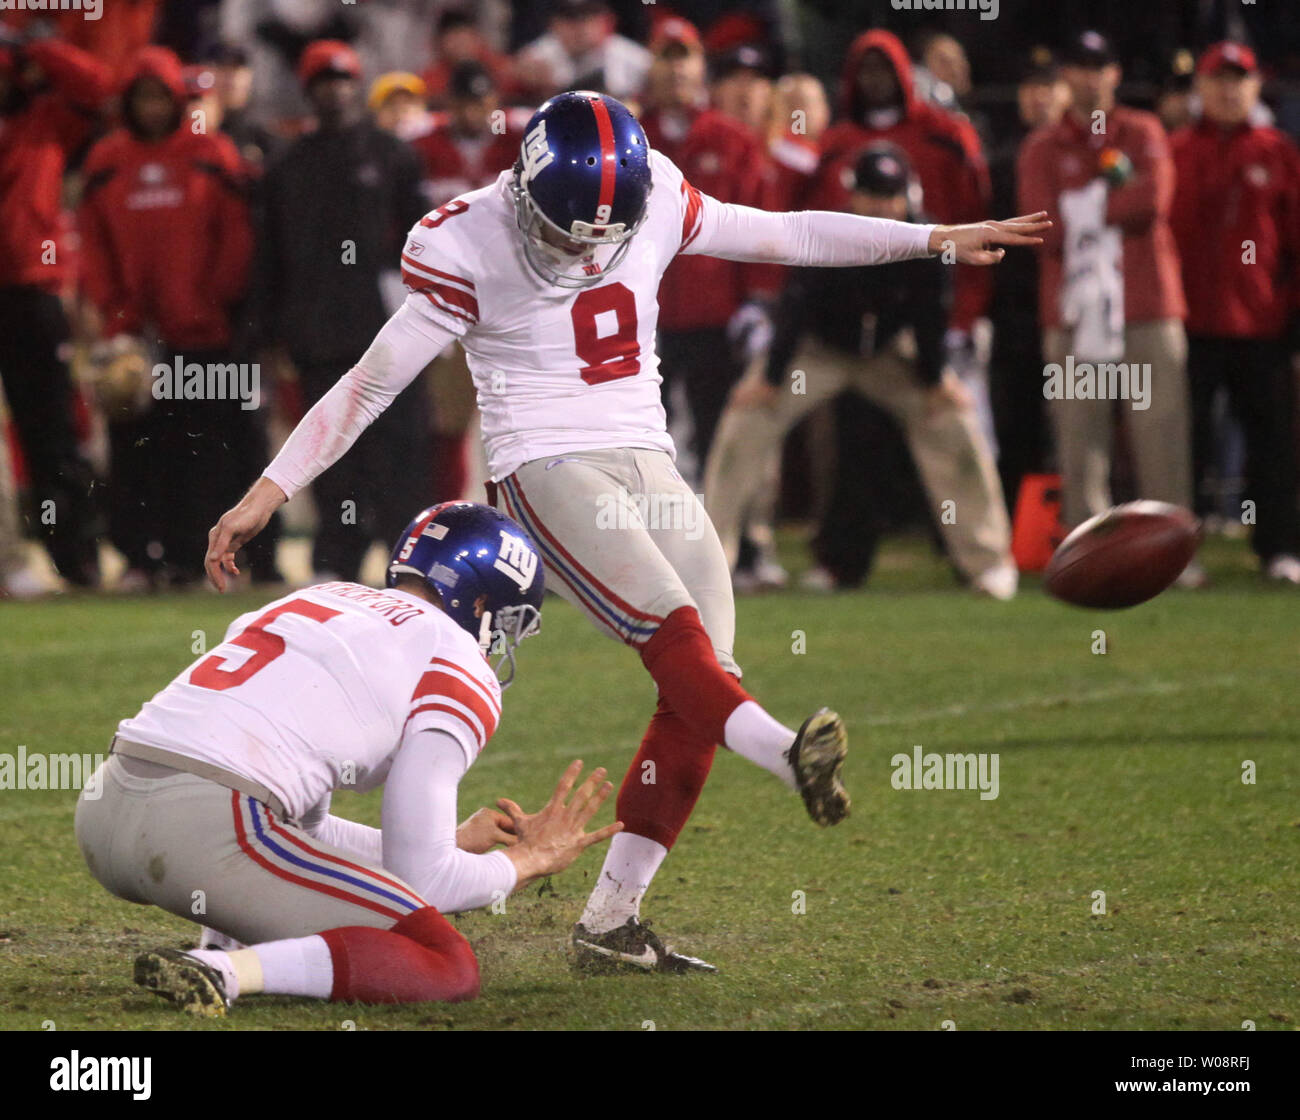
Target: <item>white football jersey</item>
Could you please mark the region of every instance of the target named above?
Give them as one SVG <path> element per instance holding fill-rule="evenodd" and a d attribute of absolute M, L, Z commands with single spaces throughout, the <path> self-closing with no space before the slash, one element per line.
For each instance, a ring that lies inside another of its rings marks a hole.
<path fill-rule="evenodd" d="M 406 592 L 335 581 L 300 590 L 234 620 L 222 644 L 194 662 L 117 730 L 123 738 L 200 759 L 262 783 L 281 800 L 290 817 L 297 819 L 335 789 L 373 789 L 384 782 L 394 755 L 409 736 L 430 728 L 452 735 L 471 764 L 494 731 L 500 717 L 502 692 L 476 641 L 434 605 Z"/>
<path fill-rule="evenodd" d="M 527 264 L 509 185 L 512 172 L 503 172 L 494 184 L 458 197 L 424 218 L 412 229 L 402 255 L 403 278 L 410 292 L 406 305 L 461 339 L 476 387 L 489 470 L 494 479 L 502 479 L 524 463 L 554 453 L 616 447 L 654 448 L 674 453 L 661 400 L 656 344 L 657 294 L 663 271 L 700 231 L 702 198 L 667 157 L 651 150 L 652 183 L 646 220 L 633 238 L 626 256 L 604 281 L 578 290 L 544 282 Z M 594 275 L 615 250 L 602 246 L 588 262 Z"/>

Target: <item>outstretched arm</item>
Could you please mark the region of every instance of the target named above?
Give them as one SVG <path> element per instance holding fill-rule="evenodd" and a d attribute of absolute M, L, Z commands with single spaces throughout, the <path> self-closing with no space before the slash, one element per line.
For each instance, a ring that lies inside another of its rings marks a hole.
<path fill-rule="evenodd" d="M 1001 221 L 990 221 L 954 226 L 916 224 L 828 211 L 770 212 L 721 202 L 695 191 L 695 220 L 684 238 L 682 253 L 710 255 L 732 260 L 763 261 L 798 266 L 872 266 L 934 255 L 951 249 L 953 263 L 987 265 L 1002 260 L 1007 245 L 1038 245 L 1050 224 L 1044 212 Z"/>
<path fill-rule="evenodd" d="M 385 324 L 359 362 L 335 384 L 300 421 L 276 457 L 239 503 L 225 514 L 211 530 L 205 564 L 210 581 L 220 590 L 226 590 L 226 574 L 238 574 L 234 554 L 263 528 L 277 508 L 343 456 L 369 424 L 385 410 L 405 387 L 452 341 L 456 335 L 405 305 Z"/>
<path fill-rule="evenodd" d="M 526 814 L 511 800 L 501 799 L 498 806 L 509 817 L 517 842 L 503 850 L 474 853 L 457 846 L 456 788 L 468 765 L 463 747 L 449 734 L 435 728 L 413 733 L 397 752 L 385 783 L 382 838 L 384 867 L 405 879 L 429 904 L 446 913 L 478 908 L 502 898 L 536 878 L 564 870 L 585 848 L 608 839 L 623 827 L 617 822 L 589 833 L 584 828 L 612 792 L 601 767 L 574 791 L 583 764 L 574 761 L 565 771 L 550 801 L 537 814 Z"/>

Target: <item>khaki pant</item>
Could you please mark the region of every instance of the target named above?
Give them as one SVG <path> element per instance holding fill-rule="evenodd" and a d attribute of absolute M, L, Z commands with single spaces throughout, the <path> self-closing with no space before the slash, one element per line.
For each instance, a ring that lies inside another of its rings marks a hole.
<path fill-rule="evenodd" d="M 927 411 L 925 387 L 915 378 L 913 361 L 897 350 L 889 350 L 866 360 L 810 342 L 803 344 L 792 365 L 805 373 L 802 393 L 792 392 L 792 384 L 782 386 L 774 406 L 749 409 L 728 408 L 721 421 L 705 472 L 705 501 L 731 567 L 735 565 L 744 518 L 764 508 L 765 488 L 771 488 L 772 464 L 786 435 L 804 415 L 844 390 L 851 388 L 890 413 L 901 426 L 954 565 L 969 579 L 999 565 L 1010 564 L 1010 528 L 992 455 L 973 412 L 949 407 L 933 415 Z M 841 448 L 839 453 L 852 456 L 852 448 Z"/>
<path fill-rule="evenodd" d="M 100 796 L 81 795 L 74 822 L 78 844 L 92 876 L 116 897 L 135 903 L 155 905 L 177 916 L 215 929 L 246 944 L 303 936 L 345 926 L 365 926 L 384 929 L 426 904 L 403 880 L 355 855 L 319 841 L 291 823 L 275 816 L 262 803 L 204 778 L 113 754 L 102 765 L 93 784 Z"/>
<path fill-rule="evenodd" d="M 1131 409 L 1130 402 L 1121 402 L 1129 434 L 1140 497 L 1191 507 L 1188 388 L 1186 375 L 1187 345 L 1183 323 L 1172 319 L 1127 324 L 1124 363 L 1150 365 L 1149 409 Z M 1048 402 L 1057 445 L 1057 459 L 1063 483 L 1062 520 L 1069 528 L 1111 507 L 1110 477 L 1116 401 L 1056 399 Z M 1053 327 L 1043 332 L 1044 362 L 1064 366 L 1072 344 L 1072 331 Z M 1088 360 L 1076 354 L 1077 362 Z"/>

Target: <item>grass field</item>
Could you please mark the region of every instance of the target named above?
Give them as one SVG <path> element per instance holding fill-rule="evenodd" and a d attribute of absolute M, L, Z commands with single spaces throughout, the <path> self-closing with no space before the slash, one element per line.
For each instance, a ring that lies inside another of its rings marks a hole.
<path fill-rule="evenodd" d="M 1300 1018 L 1300 593 L 1262 586 L 1243 546 L 1215 543 L 1207 550 L 1213 590 L 1168 594 L 1133 611 L 1091 614 L 1060 606 L 1030 587 L 1011 605 L 976 599 L 954 587 L 945 570 L 912 542 L 887 548 L 870 591 L 822 598 L 794 592 L 740 601 L 737 650 L 750 687 L 776 715 L 795 723 L 822 702 L 837 707 L 850 724 L 853 815 L 836 830 L 818 831 L 774 779 L 722 751 L 698 808 L 643 908 L 660 933 L 721 967 L 719 976 L 578 978 L 569 972 L 562 947 L 602 856 L 593 851 L 565 874 L 513 897 L 504 916 L 479 911 L 456 919 L 482 961 L 483 997 L 473 1005 L 366 1008 L 261 997 L 237 1004 L 228 1020 L 202 1023 L 176 1015 L 129 984 L 133 952 L 158 944 L 185 945 L 193 927 L 164 913 L 115 901 L 86 874 L 71 831 L 76 792 L 0 791 L 0 1029 L 111 1029 L 362 1028 L 733 1028 L 1090 1029 L 1291 1029 Z M 150 599 L 75 598 L 0 606 L 0 751 L 102 752 L 115 726 L 189 661 L 195 629 L 215 643 L 228 620 L 258 599 L 193 594 Z M 568 605 L 550 601 L 541 638 L 525 645 L 501 729 L 462 785 L 462 814 L 503 794 L 534 808 L 573 756 L 622 774 L 653 704 L 653 688 L 634 655 L 597 636 Z M 919 744 L 927 751 L 998 754 L 1000 796 L 983 801 L 975 791 L 893 789 L 891 757 Z M 341 794 L 334 811 L 378 824 L 379 796 Z M 1105 630 L 1108 653 L 1092 653 L 1096 629 Z M 1245 761 L 1256 764 L 1255 784 L 1242 782 Z M 1094 913 L 1094 891 L 1105 891 L 1105 914 Z M 807 650 L 791 653 L 800 630 Z"/>

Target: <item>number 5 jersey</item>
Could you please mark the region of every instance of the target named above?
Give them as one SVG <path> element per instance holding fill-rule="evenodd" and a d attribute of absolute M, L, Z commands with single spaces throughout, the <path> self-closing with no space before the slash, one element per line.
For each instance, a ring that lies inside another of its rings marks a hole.
<path fill-rule="evenodd" d="M 502 697 L 496 678 L 474 639 L 434 605 L 401 590 L 381 591 L 342 581 L 305 588 L 234 620 L 221 644 L 189 666 L 117 731 L 122 738 L 198 759 L 260 782 L 280 799 L 291 819 L 298 819 L 337 789 L 369 790 L 383 783 L 395 753 L 410 736 L 431 728 L 453 736 L 471 765 L 498 725 Z"/>

